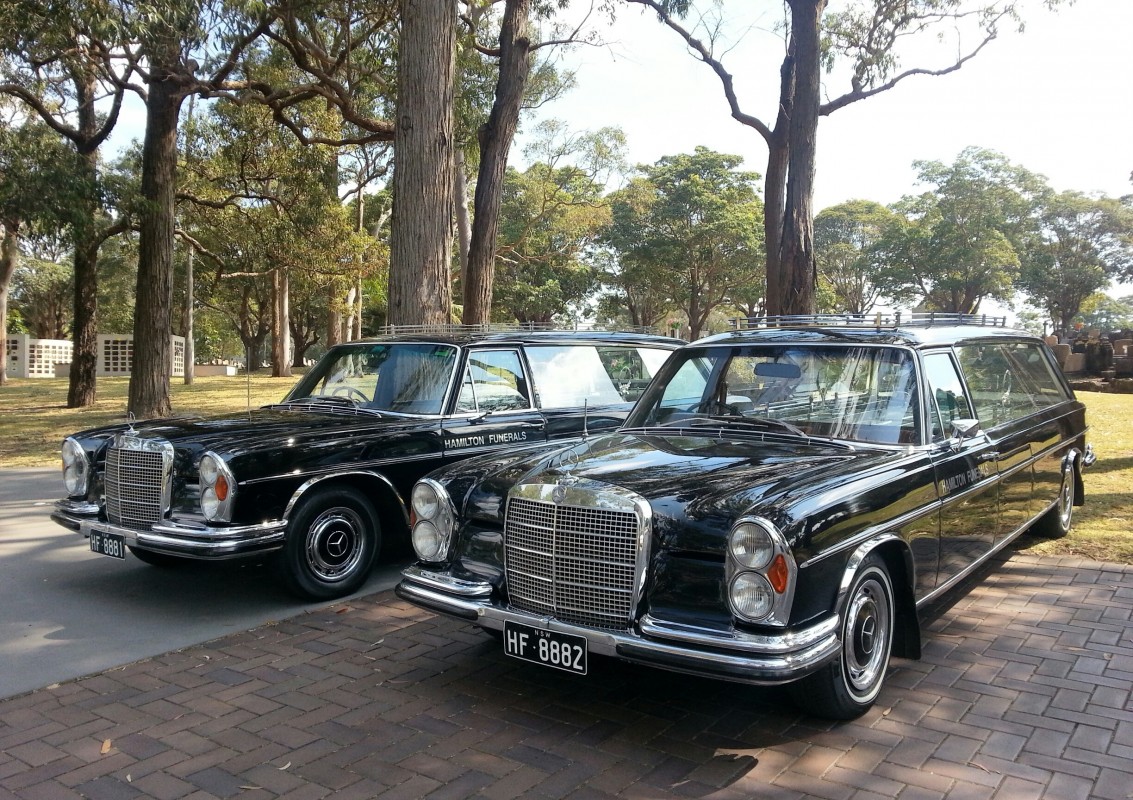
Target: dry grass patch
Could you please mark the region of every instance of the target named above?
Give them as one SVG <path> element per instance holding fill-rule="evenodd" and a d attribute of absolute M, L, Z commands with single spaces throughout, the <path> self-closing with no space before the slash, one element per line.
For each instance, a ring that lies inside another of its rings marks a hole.
<path fill-rule="evenodd" d="M 61 379 L 16 379 L 0 389 L 0 468 L 55 466 L 58 462 L 60 444 L 64 437 L 74 432 L 124 420 L 127 404 L 128 378 L 99 378 L 97 385 L 97 400 L 93 406 L 83 409 L 66 409 L 68 380 Z M 190 387 L 177 379 L 171 385 L 171 401 L 175 416 L 218 415 L 236 413 L 280 400 L 298 380 L 298 376 L 287 378 L 274 378 L 264 375 L 226 377 L 220 376 L 198 377 Z"/>
<path fill-rule="evenodd" d="M 1087 405 L 1088 439 L 1098 456 L 1095 464 L 1084 471 L 1085 505 L 1075 508 L 1072 529 L 1068 536 L 1060 540 L 1045 540 L 1032 537 L 1021 537 L 1018 547 L 1034 554 L 1069 555 L 1098 560 L 1133 564 L 1133 426 L 1133 395 L 1081 392 L 1078 397 Z"/>

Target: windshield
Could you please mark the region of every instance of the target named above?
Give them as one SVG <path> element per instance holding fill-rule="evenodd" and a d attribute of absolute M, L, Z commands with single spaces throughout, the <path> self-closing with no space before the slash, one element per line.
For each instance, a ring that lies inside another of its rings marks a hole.
<path fill-rule="evenodd" d="M 772 345 L 739 347 L 689 348 L 678 352 L 635 409 L 626 425 L 632 427 L 698 425 L 707 421 L 741 425 L 762 425 L 772 431 L 873 443 L 908 444 L 920 442 L 915 371 L 911 352 L 899 348 L 874 346 Z"/>
<path fill-rule="evenodd" d="M 362 345 L 351 345 L 332 349 L 321 359 L 285 399 L 286 403 L 309 402 L 349 402 L 358 408 L 416 414 L 440 414 L 457 358 L 457 350 L 450 345 L 427 344 L 375 343 Z"/>

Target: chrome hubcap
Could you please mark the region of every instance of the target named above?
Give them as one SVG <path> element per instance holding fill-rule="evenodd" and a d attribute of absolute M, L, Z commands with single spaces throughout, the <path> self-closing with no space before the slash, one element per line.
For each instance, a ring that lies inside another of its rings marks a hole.
<path fill-rule="evenodd" d="M 847 634 L 843 647 L 847 681 L 851 690 L 859 694 L 869 694 L 878 687 L 888 661 L 891 611 L 887 592 L 878 580 L 871 577 L 860 585 L 847 610 Z"/>
<path fill-rule="evenodd" d="M 320 580 L 331 582 L 340 581 L 350 576 L 362 559 L 365 549 L 364 524 L 360 516 L 350 508 L 337 507 L 325 511 L 316 518 L 308 530 L 305 552 L 308 566 Z"/>

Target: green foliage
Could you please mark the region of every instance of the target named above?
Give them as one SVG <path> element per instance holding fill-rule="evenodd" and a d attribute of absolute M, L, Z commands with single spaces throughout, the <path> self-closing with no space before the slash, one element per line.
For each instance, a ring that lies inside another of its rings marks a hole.
<path fill-rule="evenodd" d="M 18 220 L 34 234 L 58 235 L 81 218 L 85 202 L 97 189 L 81 176 L 78 153 L 44 123 L 34 120 L 15 126 L 0 125 L 0 217 Z"/>
<path fill-rule="evenodd" d="M 1020 263 L 1020 256 L 1038 234 L 1037 211 L 1050 189 L 1041 177 L 1009 162 L 1001 154 L 977 148 L 966 148 L 950 166 L 939 162 L 916 162 L 921 182 L 933 185 L 934 189 L 916 197 L 907 197 L 893 207 L 902 218 L 885 232 L 876 249 L 885 268 L 879 278 L 885 285 L 886 294 L 898 300 L 922 303 L 926 310 L 975 314 L 985 297 L 1010 302 Z"/>
<path fill-rule="evenodd" d="M 69 337 L 69 324 L 73 286 L 73 269 L 71 264 L 36 258 L 25 258 L 20 260 L 12 279 L 10 304 L 18 312 L 28 332 L 35 338 L 64 339 Z"/>
<path fill-rule="evenodd" d="M 1114 298 L 1097 291 L 1084 300 L 1080 312 L 1073 321 L 1081 322 L 1087 330 L 1096 328 L 1105 331 L 1133 329 L 1133 295 L 1119 298 Z"/>
<path fill-rule="evenodd" d="M 821 211 L 815 219 L 815 248 L 822 295 L 830 294 L 827 303 L 820 302 L 820 306 L 834 312 L 865 313 L 870 311 L 883 292 L 882 266 L 877 261 L 875 249 L 882 236 L 896 221 L 894 212 L 875 202 L 863 200 L 852 200 Z"/>
<path fill-rule="evenodd" d="M 1133 210 L 1118 201 L 1107 198 L 1090 198 L 1076 192 L 1066 192 L 1049 197 L 1040 212 L 1041 235 L 1033 239 L 1024 254 L 1018 285 L 1033 304 L 1044 309 L 1057 327 L 1068 330 L 1072 320 L 1089 296 L 1107 286 L 1110 279 L 1126 274 L 1133 268 Z"/>
<path fill-rule="evenodd" d="M 616 129 L 569 135 L 561 122 L 553 121 L 539 126 L 540 137 L 528 148 L 528 156 L 538 158 L 523 174 L 510 168 L 505 175 L 499 235 L 493 311 L 496 321 L 550 322 L 557 316 L 577 314 L 597 287 L 597 275 L 589 259 L 601 230 L 609 220 L 609 209 L 602 197 L 607 175 L 621 164 L 625 138 Z"/>
<path fill-rule="evenodd" d="M 664 157 L 653 165 L 639 168 L 643 175 L 612 196 L 613 206 L 612 221 L 605 234 L 605 242 L 615 254 L 605 280 L 608 286 L 628 305 L 645 305 L 647 296 L 666 299 L 668 306 L 680 308 L 688 318 L 693 337 L 699 336 L 714 308 L 746 290 L 760 292 L 764 278 L 762 248 L 762 204 L 757 195 L 758 174 L 739 170 L 743 158 L 697 147 L 694 153 Z"/>

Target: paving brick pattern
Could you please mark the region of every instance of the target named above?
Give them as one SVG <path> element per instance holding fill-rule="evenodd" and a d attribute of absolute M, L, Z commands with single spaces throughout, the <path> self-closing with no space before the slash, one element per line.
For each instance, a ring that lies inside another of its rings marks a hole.
<path fill-rule="evenodd" d="M 415 609 L 386 592 L 0 702 L 0 799 L 261 798 L 631 798 L 829 798 L 833 800 L 961 798 L 1128 798 L 1133 795 L 1133 567 L 1014 554 L 992 566 L 924 620 L 924 659 L 894 662 L 887 687 L 873 711 L 852 723 L 834 724 L 801 716 L 777 691 L 709 681 L 594 658 L 586 679 L 505 658 L 495 640 L 465 624 Z"/>

